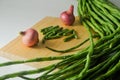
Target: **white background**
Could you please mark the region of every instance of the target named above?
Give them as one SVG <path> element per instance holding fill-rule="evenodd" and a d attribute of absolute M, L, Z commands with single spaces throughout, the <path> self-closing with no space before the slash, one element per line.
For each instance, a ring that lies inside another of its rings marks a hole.
<path fill-rule="evenodd" d="M 0 0 L 0 48 L 1 48 L 6 45 L 12 40 L 18 36 L 19 31 L 24 30 L 34 25 L 34 24 L 42 19 L 47 16 L 59 17 L 61 12 L 68 9 L 71 4 L 73 4 L 75 8 L 74 13 L 76 16 L 77 14 L 77 0 Z M 34 69 L 34 68 L 24 65 L 17 65 L 19 66 L 4 67 L 0 68 L 0 75 L 4 75 L 3 74 L 17 71 L 22 70 L 30 69 Z M 110 0 L 120 7 L 120 0 Z M 7 59 L 0 57 L 0 62 L 3 62 L 8 61 Z M 17 78 L 16 78 L 14 79 L 8 79 L 11 80 L 22 80 Z"/>

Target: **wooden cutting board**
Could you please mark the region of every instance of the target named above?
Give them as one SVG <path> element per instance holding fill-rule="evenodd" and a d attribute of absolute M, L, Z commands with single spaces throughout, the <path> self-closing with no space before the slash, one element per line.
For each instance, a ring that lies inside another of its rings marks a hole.
<path fill-rule="evenodd" d="M 7 44 L 7 45 L 0 49 L 0 56 L 2 56 L 12 60 L 24 60 L 40 57 L 57 56 L 67 55 L 69 54 L 73 54 L 87 46 L 89 43 L 89 42 L 85 44 L 79 48 L 71 52 L 65 53 L 59 53 L 51 51 L 45 48 L 46 45 L 52 48 L 59 49 L 57 50 L 62 50 L 67 49 L 76 45 L 80 43 L 87 38 L 88 38 L 88 32 L 87 32 L 85 27 L 82 26 L 79 22 L 79 20 L 77 16 L 76 19 L 75 23 L 71 26 L 66 26 L 61 22 L 59 18 L 55 17 L 45 17 L 45 18 L 39 21 L 39 22 L 32 26 L 32 28 L 36 29 L 39 33 L 39 39 L 40 41 L 38 46 L 32 47 L 27 47 L 23 46 L 22 42 L 21 41 L 21 36 L 17 36 L 17 38 L 16 38 Z M 39 31 L 43 28 L 50 26 L 56 26 L 54 25 L 58 25 L 65 28 L 71 29 L 75 29 L 77 31 L 79 38 L 80 39 L 73 39 L 73 40 L 68 42 L 64 42 L 63 39 L 64 37 L 57 39 L 46 41 L 46 43 L 44 44 L 41 43 L 43 36 L 41 32 Z M 29 65 L 30 65 L 37 68 L 40 67 L 46 66 L 55 62 L 51 61 L 46 61 L 48 62 L 41 62 L 37 63 L 39 62 L 30 63 Z"/>

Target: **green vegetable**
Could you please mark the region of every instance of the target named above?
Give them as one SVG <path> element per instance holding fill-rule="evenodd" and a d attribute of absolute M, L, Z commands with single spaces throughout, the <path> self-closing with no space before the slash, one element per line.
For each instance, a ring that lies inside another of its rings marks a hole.
<path fill-rule="evenodd" d="M 64 39 L 64 42 L 67 42 L 75 38 L 74 34 L 73 34 L 69 36 Z"/>
<path fill-rule="evenodd" d="M 81 46 L 86 43 L 89 39 L 89 38 L 85 40 L 79 44 L 75 46 L 65 50 L 56 50 L 51 48 L 47 46 L 45 47 L 53 51 L 58 52 L 65 53 L 73 50 Z"/>
<path fill-rule="evenodd" d="M 79 38 L 76 31 L 74 30 L 73 29 L 74 38 L 78 39 Z"/>
<path fill-rule="evenodd" d="M 63 28 L 57 25 L 58 26 L 51 26 L 41 29 L 41 33 L 42 32 L 44 36 L 43 40 L 43 44 L 46 40 L 49 40 L 59 38 L 64 36 L 68 36 L 69 37 L 65 38 L 64 42 L 70 41 L 70 40 L 74 38 L 78 39 L 78 36 L 76 32 L 74 32 L 76 31 L 72 29 L 72 30 L 67 29 L 63 29 Z M 74 33 L 74 37 L 73 35 Z M 73 36 L 73 37 L 72 38 L 72 36 Z"/>
<path fill-rule="evenodd" d="M 33 62 L 47 61 L 57 60 L 61 60 L 71 56 L 72 55 L 68 55 L 64 56 L 60 56 L 56 57 L 57 56 L 53 57 L 49 56 L 51 57 L 45 57 L 35 58 L 27 60 L 21 61 L 13 61 L 2 63 L 0 63 L 0 67 L 11 65 L 16 64 L 28 63 Z"/>
<path fill-rule="evenodd" d="M 74 30 L 72 29 L 73 30 L 68 30 L 62 34 L 64 35 L 62 36 L 67 36 L 72 34 Z"/>
<path fill-rule="evenodd" d="M 119 70 L 120 70 L 120 59 L 117 64 L 111 69 L 104 74 L 99 76 L 99 77 L 95 79 L 97 80 L 105 80 L 109 78 L 109 77 L 113 75 Z"/>

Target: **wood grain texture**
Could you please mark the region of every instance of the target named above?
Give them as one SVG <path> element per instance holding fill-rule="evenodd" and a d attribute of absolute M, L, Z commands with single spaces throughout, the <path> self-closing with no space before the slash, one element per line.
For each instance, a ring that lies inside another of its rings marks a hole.
<path fill-rule="evenodd" d="M 49 50 L 45 48 L 46 45 L 52 48 L 54 48 L 60 50 L 67 49 L 76 45 L 80 43 L 87 38 L 88 38 L 88 33 L 84 27 L 80 24 L 78 19 L 76 16 L 76 20 L 75 23 L 71 26 L 67 26 L 62 23 L 59 18 L 55 17 L 46 17 L 44 18 L 34 25 L 31 27 L 35 29 L 39 32 L 39 39 L 40 41 L 38 46 L 33 47 L 29 48 L 31 47 L 26 47 L 22 44 L 21 40 L 21 36 L 16 36 L 18 37 L 7 44 L 7 45 L 0 49 L 0 56 L 2 56 L 12 60 L 25 60 L 38 57 L 42 57 L 55 56 L 60 56 L 64 55 L 73 54 L 77 52 L 78 50 L 82 49 L 88 45 L 89 43 L 89 42 L 83 45 L 83 46 L 76 50 L 68 53 L 57 53 Z M 79 36 L 79 39 L 75 39 L 71 41 L 67 42 L 64 42 L 63 39 L 65 37 L 61 38 L 47 41 L 45 44 L 43 44 L 41 43 L 43 36 L 41 32 L 40 34 L 40 29 L 50 26 L 56 26 L 54 25 L 58 25 L 65 28 L 71 29 L 75 29 L 77 32 Z M 34 67 L 42 67 L 53 63 L 56 61 L 52 62 L 54 61 L 50 61 L 46 62 L 32 63 L 28 64 Z"/>

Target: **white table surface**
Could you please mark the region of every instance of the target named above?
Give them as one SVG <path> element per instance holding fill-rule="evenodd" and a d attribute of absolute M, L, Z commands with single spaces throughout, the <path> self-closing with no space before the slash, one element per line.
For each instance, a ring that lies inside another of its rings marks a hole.
<path fill-rule="evenodd" d="M 24 30 L 34 25 L 34 24 L 42 19 L 47 16 L 59 17 L 61 12 L 68 9 L 71 4 L 73 4 L 75 8 L 74 13 L 76 16 L 77 14 L 77 0 L 0 0 L 0 48 L 1 48 L 6 45 L 12 40 L 18 36 L 18 32 L 22 30 Z M 21 64 L 23 65 L 18 65 L 6 67 L 1 67 L 0 70 L 0 75 L 4 75 L 4 74 L 18 71 L 22 70 L 35 69 L 32 67 L 28 66 Z M 114 3 L 120 7 L 120 0 L 110 0 Z M 0 62 L 10 61 L 8 59 L 1 57 L 0 58 Z M 23 80 L 19 78 L 15 78 L 13 79 L 7 79 L 10 80 Z"/>

